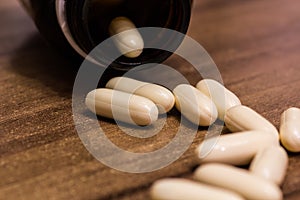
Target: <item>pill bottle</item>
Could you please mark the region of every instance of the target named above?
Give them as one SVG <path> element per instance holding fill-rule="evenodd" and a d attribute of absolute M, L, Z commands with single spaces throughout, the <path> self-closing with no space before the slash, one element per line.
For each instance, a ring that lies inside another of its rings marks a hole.
<path fill-rule="evenodd" d="M 125 16 L 132 20 L 137 28 L 144 27 L 160 27 L 175 30 L 182 33 L 186 33 L 189 25 L 192 6 L 192 0 L 20 0 L 34 21 L 37 27 L 46 40 L 52 45 L 57 46 L 58 49 L 70 55 L 83 59 L 99 44 L 110 36 L 108 32 L 108 27 L 112 19 L 119 16 Z M 169 57 L 173 53 L 157 49 L 144 49 L 143 53 L 136 58 L 129 58 L 122 56 L 112 62 L 113 68 L 124 70 L 128 70 L 136 66 L 149 63 L 160 63 Z M 167 41 L 159 41 L 166 38 L 167 37 L 155 36 L 152 42 L 159 42 L 165 45 L 173 45 L 176 49 L 182 42 L 169 36 Z M 100 65 L 106 65 L 105 60 L 98 60 Z"/>

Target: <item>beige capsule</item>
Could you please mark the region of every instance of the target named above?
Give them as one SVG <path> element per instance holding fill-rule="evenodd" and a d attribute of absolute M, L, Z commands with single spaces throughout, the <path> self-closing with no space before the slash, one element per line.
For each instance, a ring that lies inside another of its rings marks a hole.
<path fill-rule="evenodd" d="M 282 199 L 282 193 L 279 187 L 275 184 L 263 178 L 256 176 L 252 174 L 247 170 L 228 165 L 222 164 L 204 164 L 196 170 L 194 175 L 195 179 L 201 182 L 233 191 L 243 196 L 244 198 L 254 200 L 278 200 Z"/>
<path fill-rule="evenodd" d="M 166 113 L 172 109 L 175 103 L 175 98 L 172 92 L 166 88 L 162 86 L 155 84 L 144 82 L 129 78 L 125 77 L 115 77 L 108 81 L 106 85 L 107 88 L 115 89 L 129 93 L 131 93 L 145 97 L 149 99 L 155 103 L 158 107 L 160 115 L 161 114 Z"/>
<path fill-rule="evenodd" d="M 87 94 L 85 101 L 86 105 L 90 110 L 98 115 L 109 118 L 112 118 L 116 120 L 128 123 L 140 125 L 149 125 L 156 121 L 158 117 L 158 110 L 155 104 L 150 100 L 144 97 L 139 96 L 119 91 L 110 89 L 100 88 L 102 89 L 97 89 L 92 91 Z"/>
<path fill-rule="evenodd" d="M 115 17 L 111 22 L 109 26 L 109 32 L 111 36 L 115 36 L 113 38 L 114 43 L 121 53 L 127 57 L 132 58 L 138 57 L 142 52 L 144 47 L 144 42 L 142 37 L 139 32 L 136 28 L 133 22 L 129 19 L 125 17 Z"/>
<path fill-rule="evenodd" d="M 292 152 L 300 152 L 300 109 L 295 107 L 292 107 L 283 112 L 281 116 L 280 133 L 280 138 L 281 142 L 286 149 Z"/>
<path fill-rule="evenodd" d="M 232 107 L 239 105 L 241 105 L 241 102 L 238 97 L 224 86 L 218 82 L 212 79 L 203 79 L 197 83 L 196 88 L 198 89 L 211 99 L 215 104 L 217 108 L 218 112 L 218 118 L 224 121 L 224 117 L 227 110 Z"/>
<path fill-rule="evenodd" d="M 248 131 L 244 132 L 238 132 L 240 133 L 222 135 L 216 140 L 213 138 L 205 139 L 196 149 L 196 154 L 199 159 L 200 163 L 204 163 L 215 162 L 224 163 L 234 165 L 244 165 L 249 164 L 257 152 L 261 151 L 260 150 L 270 146 L 279 146 L 279 141 L 270 134 L 266 134 L 261 131 Z M 216 143 L 213 142 L 216 141 Z"/>
<path fill-rule="evenodd" d="M 197 89 L 194 87 L 190 85 L 186 84 L 179 84 L 173 91 L 173 93 L 175 97 L 175 105 L 178 110 L 189 120 L 194 123 L 201 126 L 208 126 L 212 124 L 216 120 L 218 115 L 217 110 L 215 105 L 210 99 Z"/>
<path fill-rule="evenodd" d="M 232 107 L 228 110 L 227 111 L 225 116 L 225 120 L 224 120 L 227 127 L 229 129 L 233 132 L 245 131 L 250 130 L 259 130 L 271 133 L 273 135 L 278 139 L 279 139 L 279 135 L 277 130 L 274 125 L 262 116 L 252 109 L 246 106 L 240 105 Z"/>
<path fill-rule="evenodd" d="M 224 189 L 215 187 L 189 180 L 185 179 L 173 178 L 167 178 L 160 180 L 156 181 L 151 188 L 150 193 L 152 199 L 155 200 L 212 200 L 240 200 L 245 199 L 237 194 L 231 191 Z"/>
<path fill-rule="evenodd" d="M 268 147 L 263 149 L 258 152 L 251 163 L 250 168 L 249 168 L 252 173 L 258 176 L 262 177 L 275 183 L 278 185 L 280 185 L 284 179 L 288 165 L 288 156 L 286 152 L 282 147 L 278 146 L 270 146 Z"/>

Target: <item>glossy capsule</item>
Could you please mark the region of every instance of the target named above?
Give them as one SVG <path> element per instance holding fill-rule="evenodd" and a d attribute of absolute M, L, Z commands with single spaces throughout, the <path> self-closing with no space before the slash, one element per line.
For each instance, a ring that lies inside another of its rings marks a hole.
<path fill-rule="evenodd" d="M 247 132 L 242 132 L 231 134 L 222 135 L 218 137 L 215 144 L 212 142 L 215 138 L 206 139 L 200 144 L 196 150 L 196 154 L 199 159 L 200 163 L 205 163 L 216 162 L 229 164 L 234 165 L 244 165 L 249 164 L 258 151 L 269 146 L 279 146 L 279 141 L 272 136 L 271 134 L 267 134 L 261 131 L 245 131 Z M 206 155 L 202 152 L 209 152 Z"/>
<path fill-rule="evenodd" d="M 134 58 L 139 56 L 142 52 L 144 47 L 144 42 L 142 37 L 133 22 L 129 19 L 125 17 L 117 17 L 112 20 L 109 26 L 109 32 L 111 36 L 115 36 L 112 38 L 116 46 L 123 55 L 130 58 Z"/>
<path fill-rule="evenodd" d="M 201 182 L 233 191 L 243 196 L 244 198 L 254 200 L 282 200 L 282 193 L 280 189 L 277 185 L 272 182 L 260 177 L 256 176 L 252 174 L 247 170 L 229 165 L 221 164 L 203 164 L 195 171 L 194 176 L 195 179 Z"/>
<path fill-rule="evenodd" d="M 228 110 L 227 111 L 225 117 L 225 121 L 224 119 L 227 128 L 233 132 L 245 131 L 254 130 L 260 130 L 271 134 L 276 138 L 279 140 L 279 135 L 277 130 L 274 125 L 262 116 L 252 109 L 246 106 L 240 105 L 232 107 Z"/>
<path fill-rule="evenodd" d="M 173 178 L 167 178 L 160 180 L 156 181 L 151 188 L 150 193 L 152 199 L 155 200 L 212 200 L 240 200 L 245 199 L 237 194 L 231 191 L 225 189 L 219 188 L 201 183 L 185 179 Z"/>
<path fill-rule="evenodd" d="M 173 93 L 175 97 L 175 105 L 176 107 L 187 119 L 195 124 L 202 126 L 208 126 L 212 124 L 217 118 L 218 114 L 217 109 L 214 103 L 205 95 L 193 86 L 186 84 L 181 84 L 176 87 L 173 91 Z"/>
<path fill-rule="evenodd" d="M 288 156 L 286 152 L 282 147 L 273 145 L 275 146 L 270 146 L 259 151 L 255 156 L 252 162 L 251 163 L 249 170 L 254 174 L 261 177 L 271 181 L 277 184 L 278 185 L 280 185 L 284 179 L 288 165 Z"/>
<path fill-rule="evenodd" d="M 118 90 L 125 92 L 134 94 L 145 97 L 149 99 L 154 102 L 157 106 L 160 114 L 165 113 L 171 110 L 175 104 L 175 100 L 174 96 L 171 91 L 164 87 L 159 85 L 146 82 L 144 82 L 129 78 L 125 77 L 115 77 L 108 81 L 106 85 L 107 88 Z"/>
<path fill-rule="evenodd" d="M 241 105 L 241 103 L 239 99 L 234 93 L 229 90 L 223 85 L 216 81 L 211 79 L 203 79 L 197 83 L 196 88 L 202 92 L 212 100 L 215 104 L 217 108 L 218 112 L 218 118 L 224 121 L 224 117 L 227 110 L 232 107 L 239 105 Z"/>
<path fill-rule="evenodd" d="M 281 142 L 286 149 L 292 152 L 300 152 L 300 109 L 298 108 L 292 107 L 283 112 L 281 116 L 280 133 L 280 138 Z"/>
<path fill-rule="evenodd" d="M 85 101 L 86 105 L 90 110 L 98 115 L 105 117 L 132 124 L 141 125 L 149 125 L 156 121 L 158 117 L 158 110 L 155 104 L 150 100 L 146 98 L 139 96 L 119 91 L 108 89 L 103 88 L 97 89 L 92 91 L 87 94 Z"/>

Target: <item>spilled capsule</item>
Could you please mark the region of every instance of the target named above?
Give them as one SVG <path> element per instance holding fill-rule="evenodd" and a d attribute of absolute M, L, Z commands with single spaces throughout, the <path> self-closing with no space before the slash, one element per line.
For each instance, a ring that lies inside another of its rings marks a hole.
<path fill-rule="evenodd" d="M 237 105 L 227 110 L 224 120 L 227 128 L 233 132 L 245 131 L 252 130 L 260 130 L 271 134 L 276 138 L 279 140 L 279 135 L 277 130 L 274 125 L 258 113 L 252 109 L 246 106 L 241 105 Z"/>
<path fill-rule="evenodd" d="M 244 198 L 254 200 L 282 200 L 282 193 L 280 189 L 277 185 L 272 182 L 260 177 L 256 176 L 252 174 L 247 170 L 229 165 L 213 163 L 211 164 L 205 164 L 198 167 L 194 174 L 195 179 L 201 182 L 233 191 L 243 196 Z"/>
<path fill-rule="evenodd" d="M 156 121 L 158 117 L 158 110 L 155 104 L 150 100 L 146 98 L 132 94 L 127 93 L 115 90 L 103 88 L 100 89 L 96 89 L 88 93 L 86 97 L 85 102 L 86 106 L 93 112 L 100 116 L 105 117 L 132 124 L 141 125 L 149 125 Z"/>
<path fill-rule="evenodd" d="M 254 174 L 261 177 L 271 181 L 278 185 L 279 185 L 283 182 L 286 172 L 288 165 L 288 156 L 286 152 L 283 148 L 278 145 L 273 145 L 275 146 L 270 146 L 260 150 L 255 156 L 250 165 L 249 170 Z"/>
<path fill-rule="evenodd" d="M 300 152 L 300 109 L 295 107 L 292 107 L 283 112 L 281 116 L 280 133 L 280 138 L 281 142 L 286 149 L 292 152 Z"/>
<path fill-rule="evenodd" d="M 159 85 L 140 81 L 133 79 L 125 77 L 115 77 L 108 81 L 107 85 L 106 83 L 106 88 L 109 88 L 126 92 L 134 94 L 145 97 L 149 99 L 154 102 L 157 106 L 160 114 L 165 113 L 171 110 L 175 104 L 175 100 L 174 96 L 171 91 L 164 87 Z"/>
<path fill-rule="evenodd" d="M 216 106 L 215 105 L 209 98 L 193 86 L 186 84 L 179 84 L 173 91 L 173 93 L 175 97 L 175 105 L 176 107 L 187 119 L 195 124 L 202 126 L 208 126 L 212 124 L 216 121 L 218 115 Z"/>
<path fill-rule="evenodd" d="M 260 150 L 270 146 L 279 146 L 279 141 L 272 136 L 271 134 L 267 134 L 261 131 L 246 131 L 232 134 L 228 134 L 219 136 L 216 140 L 212 138 L 205 139 L 196 149 L 196 154 L 198 159 L 200 163 L 209 163 L 213 162 L 224 163 L 234 165 L 245 165 L 250 163 L 253 158 Z"/>
<path fill-rule="evenodd" d="M 224 189 L 212 186 L 197 182 L 185 179 L 175 178 L 166 178 L 161 180 L 156 181 L 152 186 L 150 192 L 151 198 L 154 200 L 189 200 L 219 200 L 223 199 L 230 200 L 240 200 L 245 199 L 237 194 L 231 191 Z"/>
<path fill-rule="evenodd" d="M 238 97 L 224 86 L 218 82 L 214 80 L 210 79 L 203 79 L 196 84 L 196 88 L 199 90 L 211 99 L 215 104 L 217 108 L 218 112 L 218 118 L 222 120 L 224 120 L 224 118 L 226 111 L 232 107 L 239 105 L 241 105 L 241 103 Z"/>

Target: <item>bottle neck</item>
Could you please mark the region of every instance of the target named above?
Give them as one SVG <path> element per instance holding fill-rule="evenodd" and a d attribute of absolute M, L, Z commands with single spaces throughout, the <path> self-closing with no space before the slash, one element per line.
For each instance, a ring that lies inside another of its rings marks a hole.
<path fill-rule="evenodd" d="M 166 28 L 186 33 L 189 24 L 191 12 L 191 0 L 170 0 L 166 1 L 156 0 L 147 1 L 133 0 L 75 0 L 77 1 L 56 0 L 56 12 L 59 24 L 67 40 L 74 50 L 80 55 L 85 58 L 96 46 L 109 37 L 108 28 L 110 21 L 114 18 L 120 16 L 125 16 L 129 18 L 135 23 L 137 27 L 159 27 Z M 113 67 L 123 70 L 127 70 L 139 65 L 150 63 L 160 63 L 169 57 L 173 53 L 155 49 L 145 49 L 142 55 L 136 58 L 127 58 L 123 55 L 112 63 Z M 160 36 L 165 40 L 163 41 L 157 37 L 153 37 L 151 43 L 155 42 L 165 45 L 172 45 L 175 49 L 180 45 L 182 38 L 178 42 L 178 38 L 173 38 L 169 36 L 167 41 L 166 37 Z M 101 55 L 101 51 L 98 58 L 93 58 L 100 65 L 106 65 L 105 60 L 110 55 Z"/>

